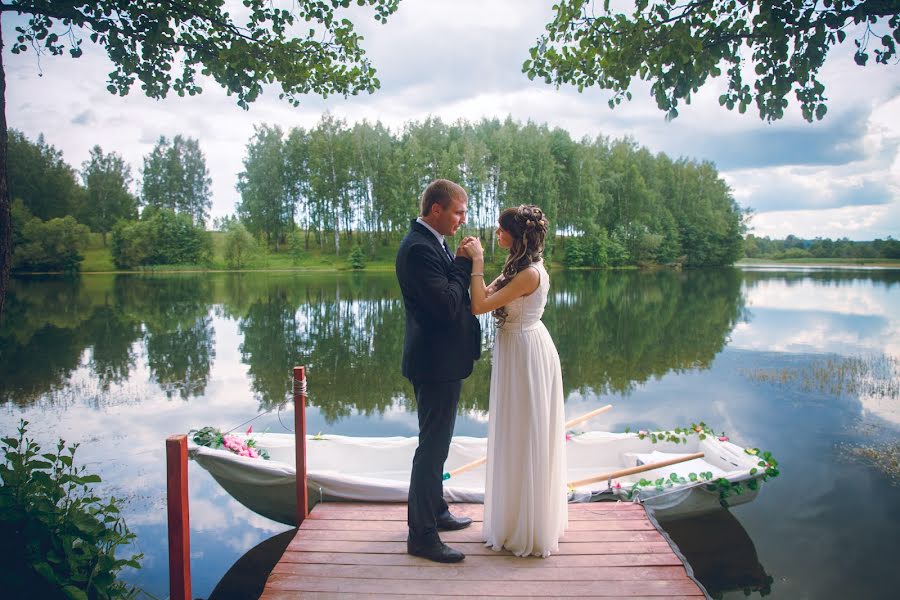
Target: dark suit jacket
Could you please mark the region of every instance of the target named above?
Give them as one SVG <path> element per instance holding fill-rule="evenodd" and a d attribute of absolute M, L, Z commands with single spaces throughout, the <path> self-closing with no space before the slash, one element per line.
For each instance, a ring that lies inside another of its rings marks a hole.
<path fill-rule="evenodd" d="M 462 380 L 472 373 L 474 361 L 481 355 L 481 330 L 479 320 L 471 314 L 469 288 L 472 263 L 467 257 L 456 257 L 450 263 L 444 249 L 432 232 L 413 219 L 410 231 L 401 242 L 396 259 L 396 272 L 401 289 L 406 313 L 406 328 L 402 361 L 402 374 L 411 380 L 436 382 Z"/>

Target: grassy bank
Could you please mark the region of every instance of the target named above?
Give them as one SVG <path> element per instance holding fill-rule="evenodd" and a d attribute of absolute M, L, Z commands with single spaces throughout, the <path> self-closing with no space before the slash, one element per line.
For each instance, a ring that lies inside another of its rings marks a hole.
<path fill-rule="evenodd" d="M 352 270 L 349 258 L 352 245 L 343 240 L 341 255 L 336 255 L 331 247 L 324 251 L 312 243 L 309 248 L 295 254 L 288 248 L 276 252 L 263 248 L 240 270 L 249 271 L 261 271 L 270 270 L 335 271 Z M 81 273 L 143 272 L 190 271 L 216 271 L 233 270 L 227 264 L 224 257 L 225 234 L 220 232 L 212 232 L 213 253 L 212 260 L 207 264 L 154 265 L 131 270 L 120 270 L 114 265 L 109 247 L 103 245 L 99 235 L 93 236 L 89 248 L 84 251 L 85 258 L 81 266 Z M 399 240 L 386 244 L 377 243 L 373 246 L 366 246 L 365 271 L 393 271 L 397 249 L 399 245 Z M 498 249 L 492 263 L 499 269 L 506 254 Z"/>

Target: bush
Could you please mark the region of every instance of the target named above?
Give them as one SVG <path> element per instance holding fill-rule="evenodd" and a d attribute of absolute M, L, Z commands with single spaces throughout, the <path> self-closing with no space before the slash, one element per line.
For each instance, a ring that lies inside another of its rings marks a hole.
<path fill-rule="evenodd" d="M 793 259 L 810 258 L 811 256 L 810 252 L 804 249 L 800 248 L 789 248 L 781 252 L 777 253 L 773 258 L 780 259 Z"/>
<path fill-rule="evenodd" d="M 149 207 L 144 210 L 140 221 L 123 221 L 114 226 L 112 234 L 111 251 L 114 263 L 121 268 L 130 268 L 147 265 L 174 264 L 194 264 L 209 263 L 212 253 L 211 237 L 202 227 L 194 225 L 189 215 L 176 213 L 172 210 Z"/>
<path fill-rule="evenodd" d="M 229 268 L 236 269 L 242 269 L 258 254 L 259 250 L 256 241 L 243 224 L 236 222 L 232 222 L 227 226 L 224 244 L 224 259 Z"/>
<path fill-rule="evenodd" d="M 606 267 L 612 264 L 620 264 L 625 261 L 613 263 L 611 256 L 616 256 L 625 250 L 618 243 L 608 237 L 605 230 L 599 229 L 576 237 L 567 237 L 564 244 L 564 263 L 568 266 L 601 267 Z"/>
<path fill-rule="evenodd" d="M 365 269 L 365 255 L 361 246 L 358 245 L 353 248 L 348 257 L 348 261 L 352 269 L 357 270 Z"/>
<path fill-rule="evenodd" d="M 5 594 L 12 598 L 64 598 L 81 600 L 133 598 L 137 591 L 116 579 L 119 570 L 127 566 L 139 569 L 140 554 L 124 559 L 116 558 L 116 548 L 131 542 L 135 536 L 125 525 L 114 497 L 106 503 L 92 492 L 91 484 L 100 482 L 100 476 L 84 473 L 84 467 L 74 466 L 74 457 L 78 444 L 66 447 L 64 440 L 59 440 L 55 453 L 42 453 L 39 445 L 26 436 L 27 421 L 20 421 L 17 438 L 9 437 L 0 440 L 4 454 L 0 469 L 0 527 L 5 533 L 1 547 L 0 572 Z"/>
<path fill-rule="evenodd" d="M 90 230 L 70 216 L 43 221 L 31 215 L 18 199 L 11 208 L 14 246 L 12 268 L 16 270 L 35 271 L 78 271 L 84 258 L 81 252 L 89 244 Z"/>
<path fill-rule="evenodd" d="M 304 237 L 299 229 L 294 229 L 290 237 L 290 253 L 292 260 L 292 264 L 297 265 L 300 263 L 306 251 Z"/>

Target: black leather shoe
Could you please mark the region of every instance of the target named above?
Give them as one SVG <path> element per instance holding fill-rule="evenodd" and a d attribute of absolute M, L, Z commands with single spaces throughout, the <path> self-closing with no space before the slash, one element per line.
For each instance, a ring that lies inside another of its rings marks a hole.
<path fill-rule="evenodd" d="M 444 531 L 454 531 L 463 529 L 471 525 L 473 519 L 466 517 L 455 517 L 448 512 L 447 515 L 436 519 L 437 529 Z"/>
<path fill-rule="evenodd" d="M 407 550 L 408 554 L 424 558 L 433 561 L 443 563 L 454 563 L 462 561 L 465 557 L 463 553 L 453 549 L 439 540 L 428 544 L 416 544 L 410 541 L 407 542 Z"/>

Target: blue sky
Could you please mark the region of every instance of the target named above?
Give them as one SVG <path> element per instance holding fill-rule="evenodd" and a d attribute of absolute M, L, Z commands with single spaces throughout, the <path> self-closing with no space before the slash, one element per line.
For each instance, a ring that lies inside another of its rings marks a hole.
<path fill-rule="evenodd" d="M 7 117 L 9 124 L 34 139 L 40 132 L 77 168 L 95 143 L 126 158 L 137 181 L 142 161 L 160 135 L 186 135 L 199 140 L 213 178 L 213 217 L 232 213 L 239 197 L 234 187 L 254 124 L 312 127 L 325 110 L 349 121 L 379 120 L 396 131 L 405 122 L 435 115 L 447 121 L 507 116 L 562 127 L 578 138 L 585 136 L 631 137 L 651 151 L 715 162 L 741 206 L 753 209 L 752 228 L 756 235 L 868 239 L 900 236 L 900 65 L 857 67 L 852 61 L 852 36 L 830 56 L 820 76 L 827 89 L 829 111 L 824 121 L 808 124 L 793 105 L 784 120 L 767 124 L 750 111 L 743 116 L 717 106 L 725 81 L 713 79 L 672 122 L 666 122 L 641 81 L 633 88 L 634 100 L 611 111 L 607 106 L 608 93 L 594 90 L 583 93 L 530 81 L 521 73 L 521 65 L 552 13 L 549 0 L 402 0 L 398 12 L 383 26 L 351 10 L 382 84 L 377 94 L 324 100 L 310 96 L 298 109 L 280 101 L 273 89 L 245 111 L 212 82 L 205 83 L 202 96 L 154 101 L 142 96 L 138 87 L 124 99 L 106 92 L 106 74 L 112 69 L 102 49 L 88 46 L 82 59 L 44 56 L 3 54 L 7 75 Z M 12 19 L 3 19 L 4 39 L 12 39 Z"/>

